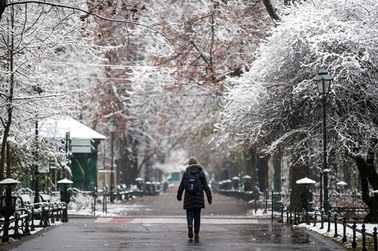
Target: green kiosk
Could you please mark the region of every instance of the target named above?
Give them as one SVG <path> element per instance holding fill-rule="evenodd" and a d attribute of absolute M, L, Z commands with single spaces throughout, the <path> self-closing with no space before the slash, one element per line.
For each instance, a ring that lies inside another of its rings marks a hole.
<path fill-rule="evenodd" d="M 71 117 L 67 116 L 60 116 L 58 117 L 53 117 L 45 119 L 40 122 L 40 129 L 41 135 L 51 138 L 60 139 L 64 139 L 66 147 L 66 151 L 71 153 L 70 158 L 71 161 L 70 166 L 72 176 L 68 178 L 73 182 L 72 187 L 86 191 L 92 191 L 94 187 L 97 187 L 97 170 L 98 150 L 98 146 L 101 141 L 106 139 L 106 137 Z"/>

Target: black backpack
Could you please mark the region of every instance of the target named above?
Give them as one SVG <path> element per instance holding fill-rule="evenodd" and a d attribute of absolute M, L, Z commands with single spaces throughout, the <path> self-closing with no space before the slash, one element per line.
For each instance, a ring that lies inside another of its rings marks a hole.
<path fill-rule="evenodd" d="M 198 173 L 192 173 L 188 171 L 187 170 L 186 180 L 185 178 L 184 185 L 184 189 L 190 194 L 195 194 L 203 189 L 202 188 L 201 182 L 198 177 Z"/>

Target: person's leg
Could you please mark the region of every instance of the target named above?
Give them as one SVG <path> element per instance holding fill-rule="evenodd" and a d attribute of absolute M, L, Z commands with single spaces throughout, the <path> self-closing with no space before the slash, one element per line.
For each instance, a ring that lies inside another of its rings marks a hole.
<path fill-rule="evenodd" d="M 201 208 L 198 208 L 194 209 L 194 227 L 195 239 L 199 239 L 200 226 L 201 222 Z"/>
<path fill-rule="evenodd" d="M 188 226 L 191 225 L 193 225 L 194 215 L 194 210 L 192 209 L 186 209 L 187 221 Z"/>
<path fill-rule="evenodd" d="M 192 209 L 188 209 L 186 210 L 187 218 L 188 232 L 188 236 L 190 239 L 193 238 L 193 222 L 195 214 L 194 210 Z"/>

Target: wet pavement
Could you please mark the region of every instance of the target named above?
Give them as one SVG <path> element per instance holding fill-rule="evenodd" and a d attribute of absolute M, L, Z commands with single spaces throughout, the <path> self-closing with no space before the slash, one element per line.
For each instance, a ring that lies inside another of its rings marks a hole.
<path fill-rule="evenodd" d="M 219 251 L 242 250 L 270 251 L 279 250 L 292 250 L 331 251 L 344 249 L 331 241 L 322 238 L 318 235 L 303 229 L 282 224 L 270 224 L 270 218 L 264 218 L 249 216 L 250 205 L 244 201 L 215 194 L 213 204 L 202 211 L 202 223 L 199 241 L 189 241 L 187 235 L 185 212 L 182 208 L 182 203 L 176 200 L 176 188 L 170 188 L 167 192 L 157 196 L 151 196 L 129 202 L 109 205 L 108 210 L 112 216 L 82 217 L 70 217 L 69 222 L 42 230 L 32 236 L 22 239 L 16 243 L 10 250 L 21 251 L 37 251 L 72 250 L 78 251 L 131 250 L 215 250 Z"/>

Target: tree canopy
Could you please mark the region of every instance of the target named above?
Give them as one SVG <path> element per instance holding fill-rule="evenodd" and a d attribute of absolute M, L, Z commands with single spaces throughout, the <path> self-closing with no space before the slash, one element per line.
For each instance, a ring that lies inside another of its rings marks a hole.
<path fill-rule="evenodd" d="M 308 160 L 319 160 L 322 136 L 322 103 L 318 94 L 313 78 L 321 68 L 327 69 L 334 78 L 331 91 L 327 98 L 327 130 L 328 152 L 335 156 L 348 156 L 355 159 L 363 179 L 367 179 L 374 190 L 378 185 L 375 180 L 377 176 L 369 156 L 375 155 L 378 127 L 376 114 L 378 106 L 377 91 L 378 72 L 377 67 L 378 53 L 377 44 L 377 30 L 378 18 L 376 11 L 378 6 L 376 1 L 319 1 L 303 2 L 287 7 L 279 25 L 271 30 L 271 34 L 259 49 L 259 53 L 250 70 L 237 80 L 230 79 L 232 85 L 227 96 L 228 101 L 219 128 L 223 133 L 238 137 L 241 141 L 259 145 L 268 153 L 274 152 L 279 146 L 285 149 L 286 154 L 295 157 L 291 162 L 301 160 L 304 165 L 315 167 L 320 161 L 312 162 Z M 331 160 L 331 166 L 336 169 L 337 163 Z"/>
<path fill-rule="evenodd" d="M 375 150 L 378 131 L 376 114 L 377 108 L 377 4 L 375 0 L 293 1 L 193 1 L 104 1 L 63 1 L 58 4 L 48 1 L 0 1 L 1 24 L 1 91 L 3 151 L 10 135 L 17 136 L 15 143 L 30 149 L 34 140 L 33 124 L 36 119 L 56 113 L 72 113 L 83 118 L 103 131 L 109 118 L 117 118 L 117 145 L 121 156 L 137 158 L 144 156 L 140 166 L 150 157 L 163 162 L 166 154 L 179 144 L 190 152 L 210 159 L 208 152 L 215 149 L 222 153 L 227 145 L 235 151 L 235 146 L 259 147 L 268 155 L 283 146 L 286 156 L 296 152 L 294 161 L 301 159 L 308 164 L 319 157 L 321 137 L 321 103 L 312 79 L 322 67 L 328 70 L 334 78 L 332 90 L 327 99 L 329 152 L 337 156 L 347 155 L 365 161 Z M 378 183 L 372 182 L 373 188 L 378 190 Z"/>

